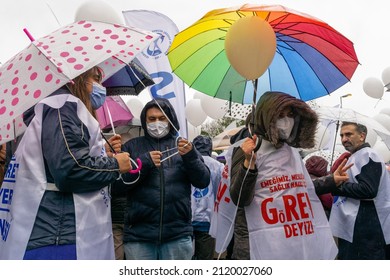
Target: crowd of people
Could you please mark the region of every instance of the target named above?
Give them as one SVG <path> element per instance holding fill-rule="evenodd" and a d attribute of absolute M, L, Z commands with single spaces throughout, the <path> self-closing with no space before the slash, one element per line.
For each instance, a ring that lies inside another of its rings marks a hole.
<path fill-rule="evenodd" d="M 1 145 L 0 154 L 1 187 L 0 192 L 0 259 L 89 259 L 170 260 L 215 259 L 215 244 L 227 235 L 223 228 L 213 228 L 223 234 L 211 234 L 210 229 L 214 220 L 220 215 L 215 206 L 222 194 L 222 178 L 229 178 L 226 193 L 234 207 L 228 213 L 233 224 L 228 258 L 244 260 L 251 259 L 389 259 L 390 229 L 390 178 L 383 159 L 366 142 L 367 128 L 361 124 L 345 122 L 341 126 L 341 141 L 347 152 L 329 169 L 326 160 L 314 157 L 303 163 L 299 150 L 314 147 L 318 115 L 304 102 L 283 92 L 267 92 L 261 96 L 254 111 L 248 116 L 245 128 L 237 134 L 225 165 L 212 157 L 212 139 L 206 136 L 197 136 L 192 142 L 182 137 L 176 113 L 168 99 L 156 98 L 146 104 L 139 117 L 145 134 L 122 143 L 121 135 L 115 135 L 107 140 L 100 130 L 95 111 L 104 103 L 105 89 L 101 84 L 103 74 L 100 68 L 94 67 L 79 76 L 24 113 L 24 119 L 28 127 L 20 141 Z M 138 162 L 140 171 L 130 172 Z"/>

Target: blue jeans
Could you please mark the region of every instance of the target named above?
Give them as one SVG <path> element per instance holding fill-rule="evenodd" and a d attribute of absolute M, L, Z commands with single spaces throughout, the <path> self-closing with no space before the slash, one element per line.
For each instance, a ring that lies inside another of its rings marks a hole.
<path fill-rule="evenodd" d="M 128 242 L 124 244 L 124 248 L 125 254 L 127 260 L 190 260 L 193 254 L 192 241 L 191 235 L 174 240 L 159 245 L 154 243 L 148 242 Z"/>
<path fill-rule="evenodd" d="M 68 245 L 50 245 L 26 251 L 23 259 L 26 260 L 77 260 L 76 245 L 74 244 L 70 244 Z"/>

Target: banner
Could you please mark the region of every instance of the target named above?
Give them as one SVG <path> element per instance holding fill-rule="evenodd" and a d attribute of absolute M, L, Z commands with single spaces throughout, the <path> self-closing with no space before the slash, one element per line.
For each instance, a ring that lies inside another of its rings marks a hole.
<path fill-rule="evenodd" d="M 153 79 L 155 84 L 149 87 L 150 94 L 152 98 L 160 97 L 168 99 L 174 108 L 178 118 L 180 126 L 180 135 L 188 139 L 186 116 L 185 118 L 185 108 L 186 104 L 185 95 L 184 82 L 173 74 L 167 55 L 168 50 L 174 37 L 179 31 L 174 22 L 166 16 L 158 12 L 145 10 L 131 10 L 122 12 L 127 25 L 144 29 L 158 34 L 161 36 L 146 49 L 136 57 Z"/>

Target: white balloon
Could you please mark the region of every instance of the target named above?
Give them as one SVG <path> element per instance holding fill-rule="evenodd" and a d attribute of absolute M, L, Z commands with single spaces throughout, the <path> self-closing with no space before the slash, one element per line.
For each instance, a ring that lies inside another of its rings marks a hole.
<path fill-rule="evenodd" d="M 144 106 L 143 102 L 136 98 L 130 98 L 126 103 L 127 106 L 134 117 L 136 119 L 140 120 L 140 115 L 142 110 Z"/>
<path fill-rule="evenodd" d="M 200 125 L 206 120 L 207 116 L 205 112 L 203 110 L 201 106 L 201 100 L 199 99 L 192 99 L 187 102 L 187 104 L 185 110 L 186 117 L 188 122 L 197 127 L 198 126 Z"/>
<path fill-rule="evenodd" d="M 384 69 L 382 73 L 382 81 L 385 86 L 389 84 L 390 84 L 390 67 L 388 67 Z"/>
<path fill-rule="evenodd" d="M 208 95 L 204 94 L 203 95 L 200 100 L 201 100 L 201 105 L 204 112 L 210 117 L 214 119 L 219 119 L 223 117 L 226 113 L 225 106 L 226 100 L 223 100 L 218 98 L 214 98 Z"/>
<path fill-rule="evenodd" d="M 373 119 L 375 119 L 377 121 L 388 130 L 390 131 L 390 116 L 385 114 L 380 113 L 380 114 L 374 116 Z"/>
<path fill-rule="evenodd" d="M 386 162 L 390 161 L 390 151 L 386 145 L 382 140 L 379 140 L 372 148 L 379 153 L 379 155 L 383 158 L 384 162 Z"/>
<path fill-rule="evenodd" d="M 384 87 L 381 81 L 377 78 L 373 77 L 368 77 L 363 83 L 363 89 L 365 93 L 369 96 L 373 98 L 378 99 L 382 98 L 382 97 L 384 93 Z"/>
<path fill-rule="evenodd" d="M 88 1 L 79 6 L 76 12 L 75 21 L 83 20 L 100 21 L 108 23 L 116 24 L 120 24 L 124 25 L 124 20 L 119 14 L 111 5 L 106 2 L 102 1 Z"/>

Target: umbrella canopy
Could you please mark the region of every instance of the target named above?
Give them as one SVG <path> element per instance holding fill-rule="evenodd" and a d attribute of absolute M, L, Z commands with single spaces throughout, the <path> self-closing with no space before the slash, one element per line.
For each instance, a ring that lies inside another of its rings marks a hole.
<path fill-rule="evenodd" d="M 154 81 L 147 72 L 141 65 L 139 61 L 136 58 L 123 68 L 107 79 L 103 84 L 107 89 L 107 96 L 116 95 L 137 95 L 148 86 L 153 85 Z"/>
<path fill-rule="evenodd" d="M 19 116 L 16 118 L 11 122 L 4 125 L 0 127 L 0 145 L 9 141 L 16 139 L 16 137 L 22 135 L 26 129 L 28 127 L 24 124 L 22 116 Z"/>
<path fill-rule="evenodd" d="M 96 110 L 97 117 L 100 125 L 101 129 L 105 129 L 109 128 L 113 129 L 118 126 L 126 125 L 134 118 L 127 106 L 123 100 L 120 96 L 107 96 L 103 106 Z"/>
<path fill-rule="evenodd" d="M 240 120 L 246 120 L 247 117 L 252 110 L 252 106 L 248 104 L 241 104 L 233 102 L 226 102 L 226 103 L 223 108 L 226 112 L 225 116 Z"/>
<path fill-rule="evenodd" d="M 12 123 L 13 119 L 21 115 L 24 111 L 33 106 L 42 99 L 81 74 L 94 66 L 98 66 L 103 69 L 105 75 L 103 81 L 109 77 L 129 63 L 132 59 L 152 42 L 159 35 L 136 28 L 101 22 L 85 21 L 78 21 L 57 30 L 44 37 L 34 41 L 27 47 L 1 66 L 0 71 L 0 127 Z"/>
<path fill-rule="evenodd" d="M 329 94 L 342 86 L 350 80 L 358 65 L 358 60 L 352 42 L 326 23 L 309 15 L 292 10 L 282 6 L 266 5 L 251 5 L 247 4 L 240 7 L 213 10 L 189 27 L 176 35 L 168 52 L 168 56 L 173 72 L 192 88 L 209 95 L 234 102 L 248 104 L 253 102 L 254 86 L 252 81 L 247 81 L 232 68 L 226 56 L 224 42 L 227 32 L 232 24 L 240 18 L 250 16 L 258 16 L 268 22 L 276 34 L 276 53 L 271 64 L 263 75 L 257 79 L 257 100 L 264 91 L 280 91 L 285 92 L 305 101 L 313 99 Z"/>

